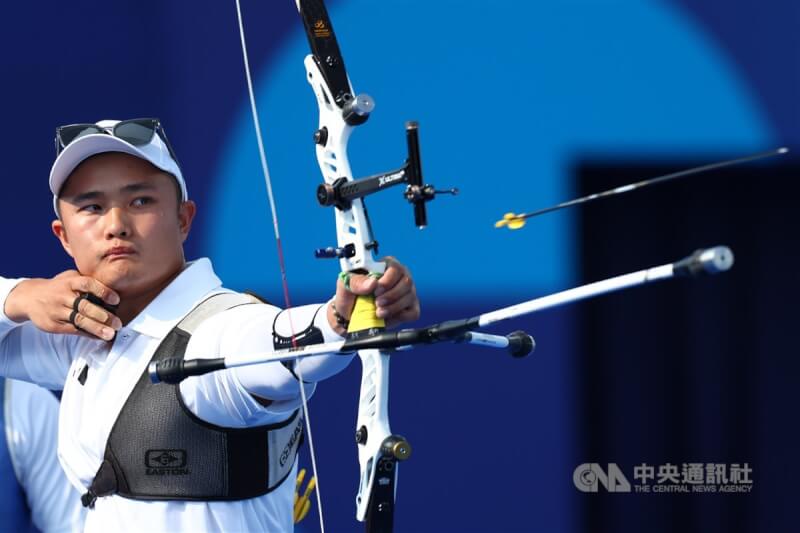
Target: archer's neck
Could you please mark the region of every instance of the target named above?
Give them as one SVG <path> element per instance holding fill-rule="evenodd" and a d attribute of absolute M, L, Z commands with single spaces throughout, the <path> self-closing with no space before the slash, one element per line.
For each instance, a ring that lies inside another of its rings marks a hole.
<path fill-rule="evenodd" d="M 123 325 L 127 325 L 147 307 L 183 270 L 185 262 L 180 268 L 145 288 L 131 291 L 120 291 L 120 303 L 116 313 Z"/>

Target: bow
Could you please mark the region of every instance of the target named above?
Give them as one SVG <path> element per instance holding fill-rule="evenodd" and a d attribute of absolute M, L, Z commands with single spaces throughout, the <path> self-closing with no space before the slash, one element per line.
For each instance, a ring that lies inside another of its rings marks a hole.
<path fill-rule="evenodd" d="M 337 246 L 316 250 L 318 258 L 338 258 L 342 273 L 368 273 L 380 276 L 387 266 L 376 259 L 378 244 L 373 236 L 363 197 L 367 195 L 401 183 L 407 183 L 405 197 L 413 204 L 416 226 L 423 227 L 427 224 L 425 203 L 441 192 L 454 193 L 458 191 L 438 191 L 422 182 L 417 123 L 407 122 L 408 159 L 401 168 L 360 180 L 354 180 L 348 159 L 347 144 L 353 128 L 366 122 L 375 104 L 368 95 L 355 95 L 325 6 L 322 0 L 296 0 L 312 52 L 305 60 L 307 79 L 316 97 L 319 109 L 319 127 L 314 135 L 317 159 L 325 182 L 318 188 L 317 197 L 321 205 L 335 207 Z M 411 447 L 404 438 L 391 432 L 388 415 L 389 352 L 378 349 L 364 349 L 357 351 L 363 365 L 356 430 L 360 473 L 359 489 L 356 499 L 358 521 L 365 521 L 367 532 L 388 532 L 392 531 L 398 462 L 409 458 Z M 249 93 L 263 171 L 269 194 L 287 309 L 291 308 L 275 207 L 249 68 L 240 7 L 237 0 L 240 33 Z M 348 330 L 348 338 L 354 340 L 381 334 L 386 324 L 376 316 L 374 297 L 358 296 Z M 301 386 L 303 407 L 314 474 L 319 484 L 306 396 Z M 324 532 L 319 485 L 317 495 L 321 527 Z"/>
<path fill-rule="evenodd" d="M 418 125 L 412 121 L 406 124 L 408 158 L 401 168 L 356 180 L 353 176 L 348 159 L 347 144 L 353 129 L 366 122 L 375 105 L 368 95 L 355 93 L 350 82 L 328 13 L 322 0 L 296 0 L 312 53 L 305 58 L 306 78 L 315 95 L 319 110 L 319 124 L 314 136 L 317 158 L 324 181 L 317 189 L 317 199 L 321 205 L 334 207 L 337 235 L 337 246 L 316 250 L 317 258 L 338 258 L 342 273 L 383 273 L 387 265 L 376 259 L 379 244 L 374 237 L 364 202 L 365 196 L 406 182 L 405 198 L 413 205 L 416 225 L 421 228 L 427 225 L 425 204 L 439 193 L 456 191 L 436 191 L 431 185 L 423 184 L 418 135 Z M 357 351 L 363 365 L 356 425 L 356 439 L 360 469 L 360 477 L 356 503 L 356 516 L 359 521 L 364 521 L 368 532 L 392 532 L 398 463 L 409 458 L 411 448 L 407 440 L 391 431 L 388 410 L 389 368 L 389 352 L 381 349 L 362 349 Z M 348 340 L 357 341 L 379 336 L 386 325 L 375 315 L 375 305 L 373 296 L 358 296 L 352 313 L 348 334 Z"/>
<path fill-rule="evenodd" d="M 347 155 L 347 144 L 353 128 L 366 122 L 375 104 L 368 95 L 355 95 L 346 72 L 344 63 L 323 1 L 298 0 L 297 5 L 303 21 L 312 52 L 304 61 L 308 81 L 316 97 L 319 109 L 319 127 L 314 135 L 317 159 L 325 182 L 318 189 L 318 198 L 321 204 L 335 206 L 337 247 L 318 250 L 316 256 L 339 258 L 341 272 L 356 272 L 383 273 L 387 265 L 374 258 L 379 245 L 373 237 L 366 209 L 358 187 L 348 187 L 354 180 Z M 398 462 L 408 458 L 411 448 L 405 438 L 391 433 L 388 411 L 389 353 L 380 350 L 370 349 L 358 351 L 363 368 L 359 397 L 356 437 L 360 469 L 356 517 L 365 522 L 367 531 L 384 532 L 392 531 Z M 359 296 L 353 311 L 349 331 L 352 336 L 370 335 L 383 329 L 385 323 L 376 317 L 374 298 Z M 374 180 L 381 187 L 401 180 L 402 171 L 393 176 Z M 415 150 L 412 167 L 420 180 L 418 150 Z M 424 202 L 420 202 L 417 209 L 420 224 L 424 226 Z M 416 142 L 416 129 L 411 126 L 409 137 L 409 145 Z"/>

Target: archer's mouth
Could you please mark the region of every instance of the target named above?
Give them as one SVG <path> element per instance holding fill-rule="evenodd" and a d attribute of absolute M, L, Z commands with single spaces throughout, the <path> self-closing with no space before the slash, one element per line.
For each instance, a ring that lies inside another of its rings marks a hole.
<path fill-rule="evenodd" d="M 136 250 L 131 247 L 115 247 L 108 250 L 103 254 L 103 258 L 111 261 L 128 258 L 133 256 L 137 254 Z"/>

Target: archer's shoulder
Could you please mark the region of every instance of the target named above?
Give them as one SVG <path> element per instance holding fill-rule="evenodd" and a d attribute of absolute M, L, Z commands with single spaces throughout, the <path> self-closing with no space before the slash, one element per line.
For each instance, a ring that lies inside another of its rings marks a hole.
<path fill-rule="evenodd" d="M 241 314 L 241 316 L 250 316 L 275 315 L 283 310 L 272 303 L 269 299 L 264 297 L 260 294 L 250 290 L 241 291 L 237 291 L 222 287 L 219 292 L 225 294 L 231 294 L 239 297 L 238 301 L 220 314 L 226 314 L 230 313 L 237 314 Z"/>
<path fill-rule="evenodd" d="M 232 342 L 240 342 L 244 337 L 257 336 L 265 336 L 271 344 L 271 336 L 274 322 L 282 310 L 248 293 L 241 293 L 223 288 L 215 294 L 237 296 L 233 300 L 226 303 L 229 307 L 210 316 L 204 320 L 193 334 L 191 344 L 210 346 L 218 346 Z"/>
<path fill-rule="evenodd" d="M 261 352 L 271 350 L 273 343 L 272 333 L 275 320 L 281 310 L 274 306 L 246 298 L 242 302 L 215 314 L 202 321 L 191 336 L 186 352 L 186 358 L 211 358 L 243 351 Z M 223 294 L 239 295 L 232 291 L 227 291 Z"/>

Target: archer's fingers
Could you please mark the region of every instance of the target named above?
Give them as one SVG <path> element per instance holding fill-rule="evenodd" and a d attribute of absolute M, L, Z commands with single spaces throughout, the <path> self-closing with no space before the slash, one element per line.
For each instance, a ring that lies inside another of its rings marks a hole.
<path fill-rule="evenodd" d="M 111 327 L 90 318 L 80 312 L 70 311 L 70 315 L 67 320 L 74 328 L 76 332 L 82 332 L 94 337 L 107 341 L 111 341 L 116 336 L 116 331 Z"/>
<path fill-rule="evenodd" d="M 409 276 L 404 276 L 398 279 L 391 287 L 383 291 L 376 291 L 377 298 L 375 303 L 380 307 L 388 307 L 410 295 L 414 298 L 416 298 L 416 290 L 413 282 Z"/>
<path fill-rule="evenodd" d="M 420 315 L 420 311 L 419 304 L 415 306 L 404 310 L 398 313 L 392 317 L 385 320 L 387 327 L 393 327 L 399 324 L 403 323 L 412 322 L 419 319 Z"/>
<path fill-rule="evenodd" d="M 418 308 L 418 303 L 415 292 L 411 291 L 403 295 L 397 300 L 390 303 L 386 303 L 382 304 L 377 302 L 383 300 L 383 296 L 376 300 L 377 306 L 376 313 L 378 317 L 391 320 L 392 319 L 409 309 Z"/>
<path fill-rule="evenodd" d="M 365 295 L 372 294 L 378 286 L 378 281 L 374 276 L 366 274 L 349 274 L 349 292 L 356 295 Z M 343 283 L 342 288 L 348 290 Z"/>
<path fill-rule="evenodd" d="M 387 256 L 381 260 L 386 264 L 386 269 L 385 271 L 378 281 L 378 287 L 375 292 L 376 296 L 380 296 L 393 287 L 405 277 L 409 277 L 409 270 L 392 256 Z"/>
<path fill-rule="evenodd" d="M 49 320 L 43 324 L 46 332 L 59 334 L 80 335 L 93 338 L 95 337 L 86 334 L 76 329 L 74 325 L 67 320 Z"/>
<path fill-rule="evenodd" d="M 77 311 L 82 315 L 97 322 L 111 327 L 115 330 L 119 330 L 122 326 L 121 320 L 117 316 L 103 308 L 91 302 L 87 299 L 78 297 L 78 302 Z"/>
<path fill-rule="evenodd" d="M 69 317 L 73 311 L 95 321 L 111 327 L 115 330 L 119 330 L 122 326 L 121 320 L 115 315 L 106 309 L 94 303 L 88 299 L 85 294 L 82 295 L 65 297 L 62 301 L 62 305 L 66 308 Z M 67 322 L 72 325 L 68 318 Z"/>
<path fill-rule="evenodd" d="M 119 295 L 113 290 L 94 279 L 86 276 L 81 276 L 70 279 L 70 288 L 77 293 L 89 293 L 94 295 L 111 305 L 117 305 L 120 301 Z"/>

